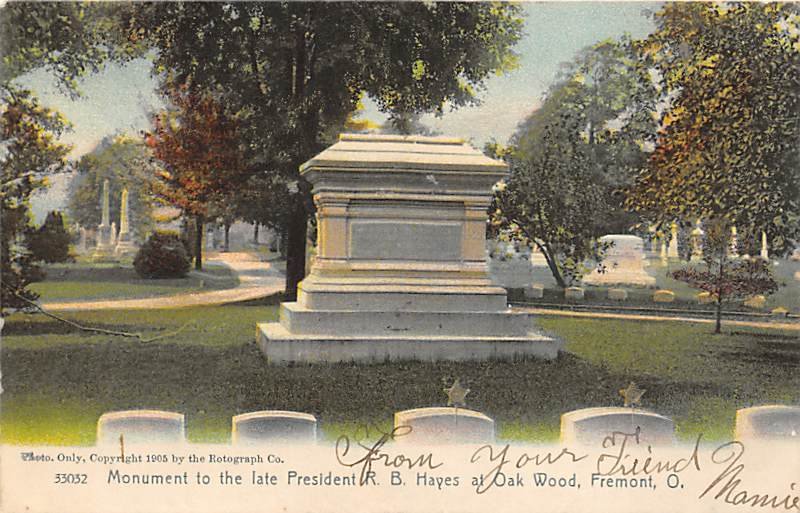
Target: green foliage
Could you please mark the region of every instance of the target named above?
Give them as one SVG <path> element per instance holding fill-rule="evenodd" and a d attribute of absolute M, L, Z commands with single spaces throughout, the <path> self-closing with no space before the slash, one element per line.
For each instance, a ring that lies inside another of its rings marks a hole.
<path fill-rule="evenodd" d="M 181 3 L 131 3 L 121 24 L 137 42 L 145 42 L 156 50 L 155 71 L 164 74 L 166 88 L 185 83 L 190 89 L 213 92 L 240 123 L 240 138 L 246 151 L 246 162 L 257 183 L 270 183 L 257 202 L 287 210 L 271 219 L 287 223 L 280 231 L 288 231 L 289 261 L 287 268 L 287 289 L 290 295 L 303 275 L 307 217 L 313 212 L 309 185 L 298 177 L 298 166 L 322 150 L 345 125 L 364 93 L 373 98 L 384 112 L 403 113 L 443 110 L 445 102 L 455 107 L 477 102 L 475 93 L 487 77 L 514 67 L 516 58 L 511 49 L 521 36 L 520 7 L 509 4 L 439 2 L 299 2 Z"/>
<path fill-rule="evenodd" d="M 61 212 L 55 211 L 49 211 L 43 224 L 37 229 L 29 235 L 29 248 L 36 260 L 41 260 L 48 263 L 66 262 L 72 259 L 69 251 L 72 238 L 72 234 L 68 232 Z"/>
<path fill-rule="evenodd" d="M 766 232 L 773 250 L 779 253 L 791 248 L 791 241 L 800 238 L 800 117 L 800 36 L 798 29 L 798 4 L 764 3 L 669 3 L 656 14 L 657 30 L 639 45 L 643 58 L 661 79 L 662 91 L 667 99 L 656 148 L 628 197 L 628 205 L 656 221 L 669 222 L 673 219 L 709 219 L 733 225 L 750 233 Z"/>
<path fill-rule="evenodd" d="M 777 291 L 778 285 L 773 276 L 769 262 L 760 258 L 746 259 L 731 258 L 728 249 L 730 245 L 730 227 L 724 223 L 717 222 L 706 226 L 704 245 L 704 268 L 688 267 L 671 272 L 673 278 L 686 283 L 692 287 L 710 293 L 716 301 L 717 318 L 715 332 L 719 334 L 721 327 L 721 312 L 723 303 L 747 298 L 757 294 L 770 294 Z"/>
<path fill-rule="evenodd" d="M 102 212 L 102 193 L 104 180 L 109 179 L 109 207 L 110 220 L 120 227 L 120 206 L 122 189 L 127 188 L 129 193 L 128 208 L 130 225 L 136 238 L 143 240 L 153 227 L 152 212 L 153 208 L 152 185 L 154 180 L 155 170 L 143 142 L 125 136 L 105 137 L 93 151 L 82 156 L 77 165 L 77 173 L 70 184 L 68 208 L 72 219 L 79 225 L 91 228 L 100 224 Z"/>
<path fill-rule="evenodd" d="M 177 234 L 158 232 L 154 232 L 140 248 L 134 260 L 134 267 L 138 275 L 147 278 L 173 278 L 186 276 L 190 267 L 190 261 L 183 242 Z"/>
<path fill-rule="evenodd" d="M 0 170 L 2 174 L 0 197 L 2 201 L 2 228 L 0 253 L 2 280 L 2 308 L 23 308 L 28 305 L 21 297 L 31 300 L 37 297 L 26 286 L 40 276 L 29 248 L 26 234 L 29 230 L 30 220 L 29 200 L 34 191 L 44 186 L 46 174 L 67 170 L 68 166 L 66 159 L 68 147 L 55 141 L 66 127 L 65 121 L 56 113 L 45 108 L 27 91 L 0 84 L 3 102 L 0 106 L 0 130 L 5 151 L 0 152 Z"/>
<path fill-rule="evenodd" d="M 542 251 L 558 284 L 563 287 L 579 279 L 589 269 L 582 264 L 588 257 L 599 262 L 606 248 L 595 241 L 601 234 L 627 232 L 635 221 L 624 214 L 619 189 L 632 180 L 634 173 L 647 157 L 643 149 L 655 134 L 655 95 L 652 82 L 631 55 L 629 41 L 618 42 L 604 41 L 582 51 L 571 64 L 566 65 L 561 79 L 552 86 L 542 106 L 521 124 L 512 141 L 513 146 L 503 154 L 511 166 L 511 177 L 497 192 L 492 210 L 492 226 L 505 236 L 517 239 Z"/>

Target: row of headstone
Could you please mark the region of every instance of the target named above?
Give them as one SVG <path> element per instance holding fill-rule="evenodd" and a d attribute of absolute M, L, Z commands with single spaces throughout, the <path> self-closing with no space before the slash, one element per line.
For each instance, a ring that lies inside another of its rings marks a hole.
<path fill-rule="evenodd" d="M 651 247 L 653 252 L 659 254 L 663 264 L 672 259 L 680 259 L 678 246 L 679 228 L 677 223 L 673 222 L 670 226 L 669 235 L 656 235 L 655 227 L 650 229 L 652 240 Z M 702 221 L 697 219 L 694 227 L 689 233 L 688 241 L 689 245 L 689 258 L 691 262 L 699 262 L 703 260 L 703 238 L 705 233 L 702 227 Z M 745 257 L 749 258 L 749 255 L 740 255 L 737 229 L 734 225 L 731 229 L 728 256 L 732 258 Z M 769 260 L 769 247 L 766 232 L 762 231 L 761 236 L 759 257 L 765 260 Z"/>
<path fill-rule="evenodd" d="M 562 444 L 597 445 L 616 433 L 635 435 L 641 445 L 670 445 L 676 441 L 674 422 L 669 418 L 644 409 L 625 407 L 597 407 L 572 411 L 562 415 L 560 437 Z M 483 413 L 463 408 L 451 407 L 431 407 L 406 410 L 394 414 L 394 441 L 398 443 L 423 445 L 492 443 L 496 441 L 495 421 Z M 108 413 L 101 416 L 97 425 L 97 444 L 181 443 L 185 440 L 185 416 L 179 413 L 151 410 L 134 410 Z M 259 411 L 232 417 L 232 443 L 240 445 L 275 443 L 314 443 L 317 438 L 317 419 L 311 414 L 287 411 Z M 800 406 L 768 405 L 739 409 L 736 415 L 735 439 L 742 441 L 792 440 L 800 442 Z"/>

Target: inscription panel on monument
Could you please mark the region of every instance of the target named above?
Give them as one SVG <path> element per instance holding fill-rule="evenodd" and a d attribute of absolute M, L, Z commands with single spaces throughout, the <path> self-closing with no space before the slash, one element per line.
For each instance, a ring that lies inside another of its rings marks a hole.
<path fill-rule="evenodd" d="M 462 232 L 462 224 L 458 222 L 442 223 L 411 221 L 402 222 L 378 220 L 355 220 L 350 223 L 349 250 L 352 259 L 400 260 L 455 261 L 461 260 Z"/>

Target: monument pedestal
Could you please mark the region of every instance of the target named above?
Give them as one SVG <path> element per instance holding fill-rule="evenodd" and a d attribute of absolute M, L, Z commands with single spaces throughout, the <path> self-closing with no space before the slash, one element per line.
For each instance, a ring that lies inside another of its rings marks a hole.
<path fill-rule="evenodd" d="M 583 278 L 583 283 L 588 285 L 603 286 L 619 286 L 654 287 L 657 280 L 644 269 L 645 258 L 642 238 L 630 235 L 607 235 L 600 238 L 600 242 L 612 243 L 602 263 L 605 268 L 603 272 L 595 270 Z"/>
<path fill-rule="evenodd" d="M 98 226 L 97 244 L 92 256 L 92 261 L 96 263 L 110 263 L 117 262 L 114 253 L 115 248 L 111 241 L 112 237 L 111 233 L 113 229 L 108 225 L 102 224 Z"/>
<path fill-rule="evenodd" d="M 339 142 L 302 166 L 301 173 L 312 185 L 317 210 L 318 250 L 310 275 L 299 285 L 297 302 L 281 304 L 279 323 L 258 324 L 257 336 L 261 349 L 272 363 L 307 362 L 382 361 L 389 359 L 456 360 L 518 357 L 528 355 L 552 358 L 558 354 L 559 343 L 536 332 L 530 315 L 510 311 L 504 289 L 491 284 L 485 257 L 485 226 L 492 185 L 505 176 L 506 164 L 488 158 L 457 139 L 422 137 L 343 135 Z"/>

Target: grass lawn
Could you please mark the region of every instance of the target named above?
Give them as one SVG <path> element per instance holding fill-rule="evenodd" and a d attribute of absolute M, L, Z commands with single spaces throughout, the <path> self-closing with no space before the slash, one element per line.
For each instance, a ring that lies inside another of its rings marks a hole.
<path fill-rule="evenodd" d="M 663 265 L 659 259 L 649 259 L 646 269 L 648 273 L 656 278 L 656 288 L 672 290 L 677 296 L 674 303 L 659 304 L 652 301 L 652 296 L 655 289 L 630 287 L 624 287 L 628 292 L 628 299 L 622 302 L 607 300 L 607 292 L 610 287 L 585 286 L 585 300 L 564 300 L 562 289 L 558 288 L 548 268 L 541 266 L 533 267 L 533 283 L 539 283 L 545 286 L 544 297 L 539 300 L 525 300 L 522 289 L 513 289 L 509 295 L 511 300 L 538 303 L 588 304 L 622 306 L 644 306 L 656 308 L 686 308 L 700 310 L 713 310 L 713 305 L 700 305 L 695 298 L 699 291 L 691 288 L 685 283 L 675 280 L 670 276 L 671 272 L 684 267 L 685 263 Z M 740 304 L 729 304 L 724 308 L 728 311 L 768 312 L 772 309 L 781 306 L 796 314 L 800 314 L 800 281 L 794 280 L 794 273 L 800 270 L 800 261 L 782 260 L 772 267 L 776 281 L 781 285 L 777 292 L 767 297 L 766 306 L 760 310 L 751 309 Z"/>
<path fill-rule="evenodd" d="M 113 264 L 94 265 L 83 263 L 49 265 L 45 269 L 47 274 L 44 281 L 33 284 L 30 288 L 39 294 L 41 302 L 94 300 L 105 299 L 125 299 L 144 298 L 193 292 L 231 288 L 238 285 L 238 279 L 230 269 L 224 266 L 208 266 L 201 272 L 191 272 L 186 278 L 170 279 L 144 279 L 138 276 L 132 267 Z"/>
<path fill-rule="evenodd" d="M 224 442 L 229 440 L 231 415 L 262 409 L 290 409 L 316 414 L 324 437 L 334 438 L 342 432 L 359 433 L 389 428 L 394 411 L 446 403 L 442 389 L 458 376 L 471 390 L 467 404 L 497 419 L 500 437 L 541 441 L 558 439 L 560 413 L 583 407 L 622 404 L 617 391 L 633 380 L 646 390 L 642 405 L 675 418 L 680 436 L 689 438 L 701 431 L 714 440 L 731 436 L 735 409 L 761 403 L 800 403 L 800 342 L 796 332 L 736 329 L 714 337 L 708 325 L 541 317 L 540 326 L 565 340 L 568 351 L 554 361 L 524 360 L 514 362 L 446 363 L 399 362 L 368 365 L 302 365 L 287 367 L 268 367 L 254 341 L 254 323 L 277 319 L 277 309 L 274 303 L 148 311 L 101 311 L 64 314 L 71 319 L 92 326 L 141 332 L 149 336 L 184 328 L 178 335 L 148 343 L 129 339 L 79 332 L 39 315 L 15 315 L 8 318 L 3 333 L 2 363 L 4 392 L 0 397 L 0 439 L 6 443 L 93 444 L 97 418 L 105 411 L 133 408 L 158 408 L 186 413 L 189 440 L 197 442 Z"/>

